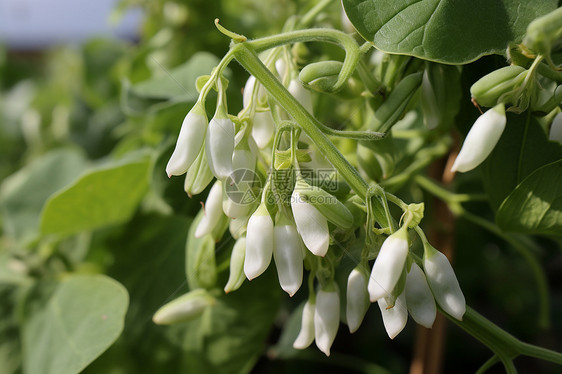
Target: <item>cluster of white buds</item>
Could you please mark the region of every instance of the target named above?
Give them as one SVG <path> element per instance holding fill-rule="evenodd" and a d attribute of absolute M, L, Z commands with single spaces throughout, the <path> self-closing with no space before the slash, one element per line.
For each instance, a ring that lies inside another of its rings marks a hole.
<path fill-rule="evenodd" d="M 374 229 L 363 226 L 366 210 L 347 192 L 339 195 L 323 186 L 317 186 L 303 176 L 298 166 L 317 158 L 310 140 L 290 124 L 277 128 L 265 89 L 251 76 L 244 89 L 243 108 L 238 117 L 228 115 L 224 88 L 220 79 L 214 81 L 219 93 L 215 116 L 208 122 L 203 99 L 198 101 L 183 122 L 176 146 L 166 168 L 168 176 L 186 174 L 185 190 L 189 194 L 201 192 L 216 178 L 205 203 L 202 216 L 194 230 L 194 237 L 215 243 L 228 229 L 235 240 L 230 259 L 230 275 L 223 291 L 230 293 L 241 287 L 246 279 L 251 281 L 266 272 L 273 258 L 281 288 L 292 297 L 301 287 L 306 265 L 311 275 L 309 288 L 314 288 L 314 279 L 318 280 L 318 290 L 309 289 L 310 295 L 303 309 L 301 330 L 294 343 L 295 348 L 304 349 L 314 341 L 320 350 L 328 356 L 338 330 L 340 319 L 340 291 L 335 279 L 336 248 L 331 247 L 335 233 L 351 237 L 356 230 Z M 372 301 L 378 303 L 388 335 L 393 338 L 404 328 L 409 313 L 416 322 L 428 328 L 432 326 L 436 315 L 436 301 L 446 312 L 459 319 L 463 317 L 465 306 L 464 299 L 449 261 L 426 242 L 423 263 L 417 264 L 409 251 L 408 228 L 406 224 L 385 240 L 374 262 L 370 276 L 368 258 L 364 256 L 348 276 L 345 303 L 346 319 L 350 332 L 355 332 L 360 326 Z M 167 304 L 153 317 L 157 323 L 171 323 L 196 317 L 213 305 L 215 299 L 202 289 L 193 291 Z M 313 112 L 311 95 L 298 79 L 290 79 L 286 67 L 279 68 L 288 90 L 306 110 Z M 287 172 L 291 181 L 282 187 L 274 176 L 281 171 Z M 484 114 L 479 122 L 495 122 L 500 109 L 494 107 L 493 114 Z M 290 123 L 288 114 L 276 110 L 276 119 Z M 232 187 L 240 196 L 252 196 L 250 200 L 231 198 Z M 239 170 L 249 174 L 251 178 L 240 183 Z M 266 179 L 265 187 L 256 193 L 256 183 Z M 468 170 L 460 160 L 456 168 L 461 171 Z M 305 149 L 299 149 L 299 144 L 305 143 Z M 481 128 L 477 120 L 474 129 Z M 268 201 L 273 195 L 275 202 Z"/>

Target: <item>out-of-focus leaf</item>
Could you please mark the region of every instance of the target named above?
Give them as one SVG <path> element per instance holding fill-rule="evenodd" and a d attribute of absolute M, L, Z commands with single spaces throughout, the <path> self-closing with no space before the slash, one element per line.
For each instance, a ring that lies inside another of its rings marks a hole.
<path fill-rule="evenodd" d="M 141 155 L 140 159 L 120 161 L 89 171 L 69 186 L 49 198 L 42 213 L 40 226 L 42 234 L 52 234 L 67 235 L 125 221 L 130 217 L 138 205 L 148 186 L 148 176 L 150 165 L 150 158 Z"/>
<path fill-rule="evenodd" d="M 60 283 L 44 308 L 38 309 L 30 316 L 23 329 L 24 363 L 24 373 L 65 374 L 78 373 L 111 345 L 121 333 L 128 304 L 128 294 L 124 287 L 114 280 L 102 275 L 75 275 Z"/>
<path fill-rule="evenodd" d="M 237 291 L 218 297 L 217 302 L 213 307 L 208 309 L 200 319 L 185 324 L 184 347 L 186 354 L 184 361 L 185 372 L 206 372 L 226 374 L 238 374 L 249 373 L 265 347 L 264 344 L 277 312 L 280 296 L 280 291 L 275 272 L 270 269 L 252 282 L 246 282 Z"/>
<path fill-rule="evenodd" d="M 198 52 L 190 58 L 187 62 L 172 69 L 168 70 L 156 61 L 157 65 L 161 67 L 161 71 L 156 75 L 149 79 L 132 85 L 126 81 L 124 85 L 122 97 L 122 104 L 125 111 L 141 113 L 156 108 L 164 108 L 171 104 L 165 101 L 192 103 L 196 101 L 199 95 L 196 89 L 196 81 L 199 76 L 209 74 L 214 67 L 218 64 L 219 60 L 216 56 L 206 52 Z"/>
<path fill-rule="evenodd" d="M 562 236 L 562 160 L 543 166 L 524 179 L 506 199 L 499 208 L 496 218 L 498 224 L 503 230 L 529 234 L 540 234 Z"/>
<path fill-rule="evenodd" d="M 343 0 L 345 12 L 356 29 L 368 41 L 373 42 L 377 48 L 385 52 L 410 55 L 432 61 L 453 64 L 461 64 L 476 60 L 481 56 L 494 53 L 503 54 L 508 43 L 512 41 L 521 41 L 527 26 L 532 20 L 557 8 L 557 0 L 537 0 L 533 1 L 513 0 L 489 1 L 485 0 L 467 1 L 437 0 L 399 0 L 390 2 L 386 0 Z"/>
<path fill-rule="evenodd" d="M 0 192 L 0 210 L 4 215 L 3 226 L 6 234 L 19 240 L 31 240 L 38 234 L 40 213 L 48 197 L 69 183 L 81 173 L 86 167 L 86 161 L 81 153 L 72 149 L 59 149 L 46 154 L 8 178 L 2 184 Z"/>

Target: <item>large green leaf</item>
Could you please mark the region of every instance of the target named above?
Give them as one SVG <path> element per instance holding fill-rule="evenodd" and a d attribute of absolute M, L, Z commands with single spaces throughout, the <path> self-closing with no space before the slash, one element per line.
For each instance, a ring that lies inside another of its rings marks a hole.
<path fill-rule="evenodd" d="M 497 223 L 503 230 L 531 234 L 541 234 L 562 236 L 562 160 L 546 165 L 535 171 L 522 181 L 506 199 L 500 207 L 496 216 Z"/>
<path fill-rule="evenodd" d="M 20 240 L 31 240 L 38 234 L 40 213 L 45 202 L 49 196 L 69 183 L 85 169 L 87 163 L 81 152 L 71 149 L 60 149 L 46 154 L 29 165 L 6 179 L 0 188 L 0 211 L 3 215 L 3 227 L 7 235 Z"/>
<path fill-rule="evenodd" d="M 72 184 L 49 198 L 42 213 L 40 229 L 42 234 L 52 234 L 67 235 L 125 221 L 129 218 L 137 207 L 147 188 L 150 159 L 144 156 L 139 159 L 131 161 L 119 161 L 87 172 Z"/>
<path fill-rule="evenodd" d="M 461 64 L 475 60 L 484 55 L 504 53 L 507 45 L 510 41 L 520 42 L 530 21 L 557 8 L 557 0 L 536 0 L 532 1 L 522 0 L 408 0 L 343 0 L 345 12 L 357 30 L 367 41 L 371 41 L 378 49 L 390 53 L 404 54 L 442 63 Z"/>
<path fill-rule="evenodd" d="M 111 345 L 121 333 L 128 304 L 128 295 L 126 289 L 116 281 L 103 275 L 76 275 L 68 278 L 59 285 L 46 305 L 32 314 L 23 329 L 24 373 L 63 374 L 78 373 Z"/>
<path fill-rule="evenodd" d="M 537 169 L 545 165 L 562 159 L 562 145 L 548 140 L 544 131 L 533 117 L 525 114 L 519 115 L 508 113 L 506 128 L 494 150 L 481 167 L 484 185 L 492 208 L 497 210 L 506 197 L 514 190 L 516 186 Z"/>

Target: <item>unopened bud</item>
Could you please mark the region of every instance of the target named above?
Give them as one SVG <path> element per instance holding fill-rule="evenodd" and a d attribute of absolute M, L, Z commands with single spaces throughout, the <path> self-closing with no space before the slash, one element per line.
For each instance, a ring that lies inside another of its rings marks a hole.
<path fill-rule="evenodd" d="M 154 314 L 153 319 L 154 323 L 161 325 L 165 325 L 186 322 L 199 317 L 204 312 L 206 308 L 215 304 L 215 298 L 210 295 L 205 289 L 196 289 L 179 297 L 163 306 Z"/>
<path fill-rule="evenodd" d="M 246 247 L 246 237 L 240 237 L 235 243 L 233 247 L 231 256 L 230 261 L 230 272 L 228 281 L 224 289 L 225 293 L 228 293 L 237 290 L 243 283 L 246 278 L 243 270 L 244 266 Z"/>

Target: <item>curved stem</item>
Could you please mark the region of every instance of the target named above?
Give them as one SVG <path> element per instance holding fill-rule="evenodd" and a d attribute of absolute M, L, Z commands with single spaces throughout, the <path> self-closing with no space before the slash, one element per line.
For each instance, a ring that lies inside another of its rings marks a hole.
<path fill-rule="evenodd" d="M 476 373 L 477 374 L 482 374 L 486 372 L 487 370 L 500 361 L 499 357 L 495 354 L 481 366 Z"/>
<path fill-rule="evenodd" d="M 310 29 L 293 31 L 250 41 L 242 43 L 252 49 L 256 53 L 272 48 L 291 43 L 319 41 L 335 43 L 341 45 L 344 49 L 346 53 L 341 71 L 333 88 L 336 91 L 343 86 L 348 79 L 353 73 L 361 55 L 359 47 L 352 37 L 340 31 L 329 29 L 317 28 L 319 29 Z"/>
<path fill-rule="evenodd" d="M 322 153 L 340 173 L 344 179 L 357 194 L 361 199 L 365 199 L 367 190 L 369 186 L 361 177 L 357 171 L 319 128 L 319 121 L 314 118 L 287 90 L 278 80 L 269 69 L 264 66 L 252 48 L 250 42 L 236 44 L 233 49 L 237 61 L 254 76 L 266 87 L 270 94 L 293 118 L 303 129 L 308 136 L 312 139 Z"/>

